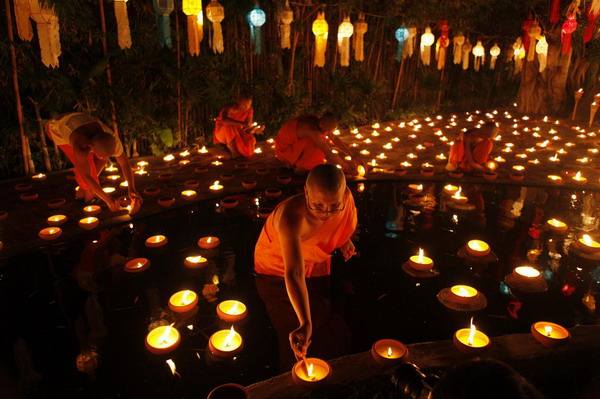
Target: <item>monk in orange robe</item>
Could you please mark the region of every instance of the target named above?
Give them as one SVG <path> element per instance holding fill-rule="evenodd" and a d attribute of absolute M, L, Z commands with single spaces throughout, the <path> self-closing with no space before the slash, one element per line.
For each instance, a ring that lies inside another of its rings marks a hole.
<path fill-rule="evenodd" d="M 461 134 L 455 141 L 450 150 L 446 170 L 452 171 L 460 169 L 466 172 L 474 170 L 482 171 L 485 170 L 485 165 L 492 150 L 493 146 L 493 138 L 497 135 L 498 131 L 496 123 L 491 121 L 485 123 L 482 127 L 469 130 Z"/>
<path fill-rule="evenodd" d="M 313 327 L 307 289 L 306 278 L 326 276 L 330 273 L 331 252 L 339 247 L 346 261 L 355 254 L 355 248 L 350 238 L 354 232 L 357 222 L 357 214 L 352 194 L 347 187 L 343 172 L 334 165 L 324 164 L 313 167 L 307 178 L 304 193 L 293 196 L 278 205 L 266 221 L 255 248 L 255 271 L 260 275 L 283 277 L 288 295 L 299 322 L 299 326 L 289 334 L 290 345 L 298 360 L 304 356 L 309 345 Z"/>
<path fill-rule="evenodd" d="M 226 105 L 220 112 L 217 118 L 213 135 L 214 144 L 220 143 L 225 144 L 231 153 L 233 159 L 244 158 L 250 158 L 254 153 L 254 148 L 256 141 L 254 134 L 262 132 L 264 127 L 254 125 L 253 118 L 252 97 L 246 94 L 241 94 L 236 102 Z"/>
<path fill-rule="evenodd" d="M 354 173 L 360 161 L 359 157 L 352 152 L 338 137 L 332 134 L 338 125 L 337 118 L 331 113 L 326 113 L 320 118 L 314 115 L 307 115 L 294 118 L 282 126 L 275 139 L 275 147 L 276 157 L 290 168 L 294 169 L 296 174 L 302 174 L 309 171 L 317 165 L 325 163 L 325 161 L 342 166 L 347 172 Z M 342 158 L 332 151 L 328 142 L 330 139 L 341 151 L 352 158 L 352 162 L 346 162 Z"/>

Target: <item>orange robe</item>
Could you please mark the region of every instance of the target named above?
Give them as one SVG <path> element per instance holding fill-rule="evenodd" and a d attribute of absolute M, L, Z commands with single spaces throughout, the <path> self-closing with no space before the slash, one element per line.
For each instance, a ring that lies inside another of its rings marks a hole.
<path fill-rule="evenodd" d="M 357 224 L 357 214 L 353 196 L 348 188 L 344 196 L 344 210 L 330 217 L 313 236 L 300 243 L 305 264 L 306 278 L 330 275 L 331 253 L 348 241 L 354 232 Z M 260 274 L 284 277 L 285 267 L 278 233 L 273 224 L 275 213 L 280 212 L 279 204 L 266 221 L 255 248 L 255 271 Z"/>
<path fill-rule="evenodd" d="M 233 141 L 238 152 L 245 157 L 251 157 L 254 153 L 254 148 L 256 141 L 256 139 L 253 134 L 246 133 L 240 128 L 236 126 L 228 125 L 223 124 L 223 113 L 225 109 L 222 109 L 217 117 L 213 137 L 214 144 L 221 143 L 228 145 Z M 248 121 L 253 115 L 253 110 L 251 107 L 250 109 L 233 114 L 229 116 L 230 118 L 240 122 Z"/>
<path fill-rule="evenodd" d="M 473 170 L 473 168 L 468 161 L 465 154 L 465 150 L 464 135 L 460 135 L 455 141 L 450 150 L 447 169 L 450 170 L 455 170 L 459 168 L 466 172 Z M 487 161 L 493 147 L 493 141 L 490 139 L 485 139 L 475 145 L 471 150 L 472 158 L 475 163 L 482 165 Z"/>
<path fill-rule="evenodd" d="M 325 163 L 325 155 L 314 143 L 309 137 L 299 139 L 297 135 L 297 126 L 299 120 L 308 116 L 300 116 L 289 121 L 281 127 L 275 139 L 275 149 L 276 157 L 281 161 L 306 170 L 310 170 L 316 166 Z"/>

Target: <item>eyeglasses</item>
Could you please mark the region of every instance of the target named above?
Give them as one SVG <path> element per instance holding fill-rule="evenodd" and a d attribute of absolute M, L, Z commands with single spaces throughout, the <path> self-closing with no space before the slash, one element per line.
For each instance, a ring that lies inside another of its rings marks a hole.
<path fill-rule="evenodd" d="M 307 206 L 311 211 L 324 214 L 335 214 L 341 212 L 345 209 L 345 203 L 342 203 L 341 207 L 328 210 L 323 209 L 318 207 L 311 207 L 308 197 L 309 196 L 305 196 L 306 200 Z"/>

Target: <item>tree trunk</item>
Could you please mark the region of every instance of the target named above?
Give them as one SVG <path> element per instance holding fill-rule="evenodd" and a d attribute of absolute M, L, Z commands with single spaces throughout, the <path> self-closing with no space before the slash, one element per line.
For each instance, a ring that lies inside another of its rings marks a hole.
<path fill-rule="evenodd" d="M 44 129 L 38 103 L 31 98 L 29 98 L 34 107 L 36 118 L 38 122 L 40 138 L 45 166 L 47 171 L 52 171 L 52 168 L 49 154 L 46 141 Z"/>

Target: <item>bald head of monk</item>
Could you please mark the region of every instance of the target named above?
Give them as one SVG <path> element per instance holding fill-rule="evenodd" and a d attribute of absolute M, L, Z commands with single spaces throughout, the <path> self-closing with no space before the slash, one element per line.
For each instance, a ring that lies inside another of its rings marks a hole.
<path fill-rule="evenodd" d="M 86 138 L 92 148 L 91 150 L 97 158 L 106 159 L 115 155 L 117 148 L 117 143 L 114 136 L 105 132 L 100 124 L 95 122 L 82 125 L 72 132 Z"/>
<path fill-rule="evenodd" d="M 308 175 L 305 187 L 305 194 L 308 211 L 315 217 L 321 220 L 325 220 L 338 213 L 344 209 L 344 195 L 346 188 L 346 182 L 345 177 L 342 171 L 334 165 L 330 164 L 323 164 L 314 167 Z"/>
<path fill-rule="evenodd" d="M 336 129 L 337 129 L 338 125 L 338 121 L 336 116 L 333 113 L 329 112 L 324 114 L 319 118 L 319 129 L 323 132 L 327 133 L 331 132 Z"/>

